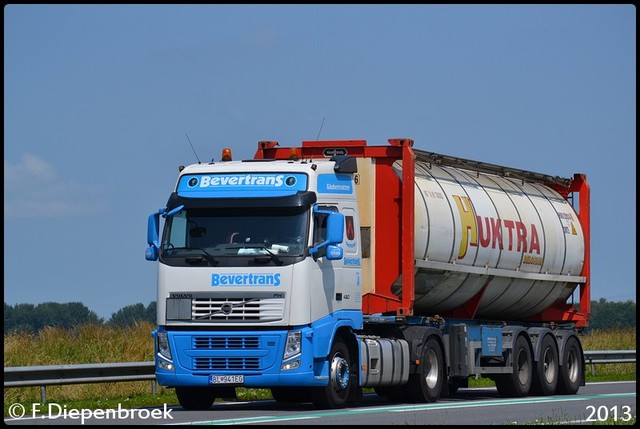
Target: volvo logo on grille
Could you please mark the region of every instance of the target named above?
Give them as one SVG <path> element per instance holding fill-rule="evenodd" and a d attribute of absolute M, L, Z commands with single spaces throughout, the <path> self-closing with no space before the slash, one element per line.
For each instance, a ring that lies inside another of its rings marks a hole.
<path fill-rule="evenodd" d="M 233 309 L 233 305 L 229 303 L 224 303 L 221 307 L 221 309 L 220 309 L 223 314 L 227 315 L 231 314 L 231 313 Z"/>

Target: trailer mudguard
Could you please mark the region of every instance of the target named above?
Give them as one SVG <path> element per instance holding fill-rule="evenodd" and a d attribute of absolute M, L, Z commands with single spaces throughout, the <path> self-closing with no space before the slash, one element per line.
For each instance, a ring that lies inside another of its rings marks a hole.
<path fill-rule="evenodd" d="M 408 326 L 404 327 L 400 327 L 399 330 L 402 337 L 404 339 L 409 343 L 410 367 L 410 373 L 415 373 L 418 367 L 418 363 L 422 358 L 423 349 L 429 337 L 436 336 L 444 353 L 444 341 L 442 332 L 437 328 L 430 326 Z"/>

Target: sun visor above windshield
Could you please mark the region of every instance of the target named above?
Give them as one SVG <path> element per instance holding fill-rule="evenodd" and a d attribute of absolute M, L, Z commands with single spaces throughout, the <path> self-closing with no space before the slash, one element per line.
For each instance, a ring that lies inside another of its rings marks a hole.
<path fill-rule="evenodd" d="M 308 179 L 306 174 L 300 173 L 252 173 L 192 174 L 181 176 L 178 183 L 177 192 L 179 196 L 190 198 L 220 198 L 271 197 L 293 195 L 300 191 L 306 191 Z"/>
<path fill-rule="evenodd" d="M 167 209 L 170 210 L 181 205 L 190 208 L 239 208 L 262 207 L 309 207 L 317 201 L 316 193 L 309 191 L 301 191 L 291 195 L 266 197 L 246 198 L 186 198 L 179 195 L 175 192 L 170 196 L 167 205 Z"/>

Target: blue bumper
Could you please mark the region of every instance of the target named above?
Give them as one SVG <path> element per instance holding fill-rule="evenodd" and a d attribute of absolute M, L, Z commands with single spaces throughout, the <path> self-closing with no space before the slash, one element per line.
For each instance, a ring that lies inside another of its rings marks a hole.
<path fill-rule="evenodd" d="M 161 333 L 166 334 L 171 353 L 170 360 L 159 354 L 156 340 L 156 377 L 159 384 L 167 387 L 186 386 L 211 386 L 211 376 L 226 375 L 243 377 L 243 383 L 228 386 L 261 387 L 284 386 L 326 386 L 329 379 L 329 369 L 327 359 L 331 345 L 338 330 L 346 328 L 350 332 L 362 328 L 362 312 L 347 310 L 337 312 L 311 324 L 290 329 L 274 330 L 259 329 L 255 330 L 231 330 L 219 328 L 213 328 L 206 330 L 172 330 L 162 326 L 152 333 L 154 338 Z M 283 359 L 288 332 L 301 332 L 301 348 L 299 354 Z"/>

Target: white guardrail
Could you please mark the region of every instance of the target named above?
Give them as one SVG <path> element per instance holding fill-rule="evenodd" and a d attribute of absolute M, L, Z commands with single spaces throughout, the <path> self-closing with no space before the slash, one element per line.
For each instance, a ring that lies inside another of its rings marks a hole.
<path fill-rule="evenodd" d="M 156 395 L 155 370 L 155 364 L 151 361 L 137 362 L 63 365 L 4 367 L 4 388 L 40 386 L 42 403 L 46 403 L 46 386 L 55 385 L 97 383 L 135 381 L 142 381 L 147 380 L 151 381 L 152 394 Z M 608 350 L 606 351 L 585 351 L 585 364 L 590 366 L 592 375 L 595 374 L 595 364 L 630 363 L 636 363 L 636 350 Z"/>
<path fill-rule="evenodd" d="M 150 380 L 151 384 L 152 394 L 155 395 L 157 390 L 155 378 L 155 364 L 152 360 L 142 362 L 106 363 L 34 366 L 4 367 L 4 388 L 40 386 L 41 403 L 46 403 L 46 386 L 56 385 L 117 382 Z"/>

